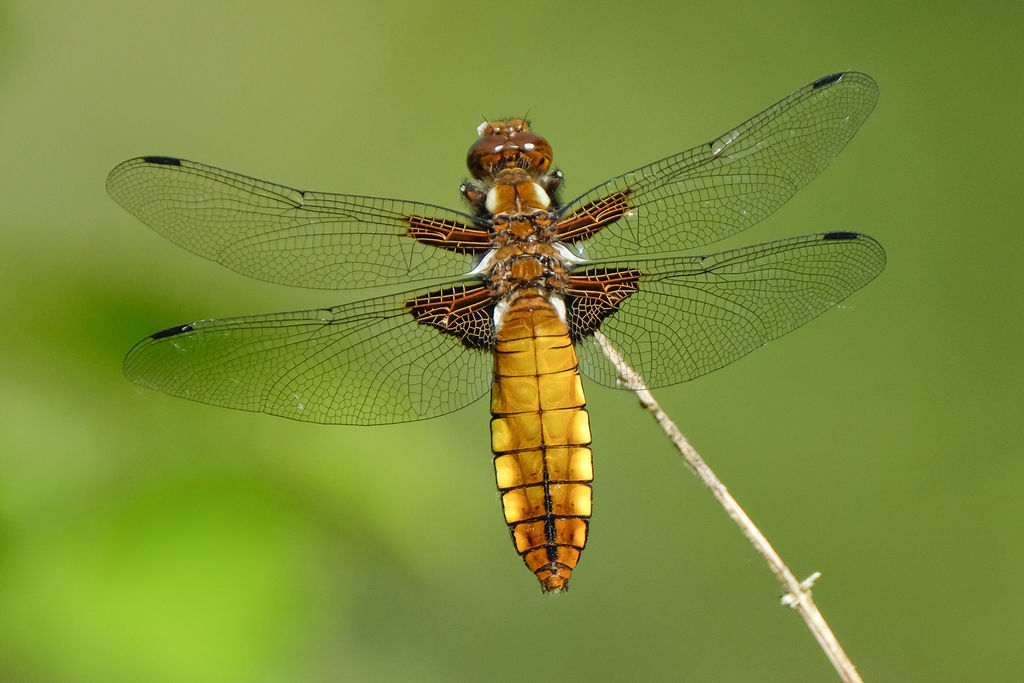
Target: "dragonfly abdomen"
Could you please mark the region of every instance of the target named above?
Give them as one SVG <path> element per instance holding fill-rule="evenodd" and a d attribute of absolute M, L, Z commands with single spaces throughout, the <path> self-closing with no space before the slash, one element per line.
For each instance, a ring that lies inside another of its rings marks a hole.
<path fill-rule="evenodd" d="M 564 590 L 586 542 L 592 498 L 591 483 L 593 475 L 590 428 L 576 354 L 566 326 L 551 303 L 541 293 L 523 292 L 514 299 L 504 313 L 497 333 L 491 403 L 491 431 L 496 475 L 505 517 L 517 551 L 541 582 L 543 592 Z"/>

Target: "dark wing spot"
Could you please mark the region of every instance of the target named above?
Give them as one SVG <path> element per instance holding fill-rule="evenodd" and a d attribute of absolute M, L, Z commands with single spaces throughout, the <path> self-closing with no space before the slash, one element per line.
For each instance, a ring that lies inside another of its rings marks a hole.
<path fill-rule="evenodd" d="M 812 83 L 812 86 L 817 89 L 834 83 L 840 80 L 844 76 L 846 72 L 839 72 L 820 78 Z"/>
<path fill-rule="evenodd" d="M 192 325 L 188 324 L 184 325 L 181 325 L 169 328 L 151 335 L 150 339 L 155 340 L 161 339 L 192 331 L 193 329 Z"/>
<path fill-rule="evenodd" d="M 162 156 L 147 156 L 142 159 L 147 163 L 171 166 L 181 166 L 181 160 L 177 158 Z"/>
<path fill-rule="evenodd" d="M 845 241 L 856 240 L 861 236 L 859 233 L 846 231 L 838 231 L 834 232 L 830 232 L 823 234 L 822 239 L 826 241 Z"/>

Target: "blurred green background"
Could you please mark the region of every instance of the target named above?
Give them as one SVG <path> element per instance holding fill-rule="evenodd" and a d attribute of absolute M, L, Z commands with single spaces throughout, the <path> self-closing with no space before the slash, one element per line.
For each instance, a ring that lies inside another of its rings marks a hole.
<path fill-rule="evenodd" d="M 775 216 L 724 247 L 831 229 L 865 231 L 885 244 L 890 262 L 882 277 L 819 320 L 714 375 L 658 393 L 665 406 L 801 577 L 821 570 L 815 599 L 866 679 L 897 681 L 1009 680 L 1024 668 L 1021 530 L 1024 243 L 1020 222 L 1022 63 L 1017 43 L 1024 13 L 1020 3 L 627 2 L 541 3 L 0 2 L 0 200 L 2 225 L 0 444 L 0 681 L 161 681 L 508 680 L 543 677 L 601 680 L 828 681 L 835 675 L 796 615 L 778 604 L 780 587 L 630 395 L 589 385 L 597 476 L 591 541 L 567 595 L 546 599 L 511 547 L 494 487 L 485 401 L 445 418 L 388 428 L 323 427 L 194 404 L 137 389 L 120 376 L 120 359 L 136 339 L 191 319 L 332 305 L 345 295 L 286 288 L 248 280 L 171 245 L 118 208 L 104 193 L 105 174 L 118 162 L 140 154 L 179 155 L 294 186 L 458 205 L 465 153 L 481 118 L 528 112 L 568 177 L 568 197 L 624 170 L 712 138 L 816 77 L 847 68 L 866 71 L 881 84 L 881 105 L 833 167 Z"/>

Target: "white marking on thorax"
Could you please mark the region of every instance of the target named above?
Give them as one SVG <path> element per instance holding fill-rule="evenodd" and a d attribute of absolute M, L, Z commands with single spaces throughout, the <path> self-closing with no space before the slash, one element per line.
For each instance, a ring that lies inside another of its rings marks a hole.
<path fill-rule="evenodd" d="M 553 247 L 563 261 L 573 266 L 579 265 L 587 262 L 587 259 L 582 258 L 561 242 L 554 242 Z"/>
<path fill-rule="evenodd" d="M 495 265 L 497 248 L 491 248 L 481 259 L 481 260 L 477 266 L 466 275 L 470 276 L 483 276 L 489 274 L 494 265 Z"/>
<path fill-rule="evenodd" d="M 545 210 L 549 208 L 551 204 L 550 197 L 541 185 L 535 182 L 528 182 L 516 186 L 516 192 L 520 198 L 528 202 L 531 206 L 535 206 Z M 498 188 L 503 185 L 496 185 L 487 192 L 485 200 L 485 208 L 489 213 L 494 214 L 498 212 Z"/>
<path fill-rule="evenodd" d="M 485 203 L 485 207 L 489 213 L 493 215 L 496 211 L 497 205 L 497 186 L 490 189 L 487 193 Z"/>
<path fill-rule="evenodd" d="M 551 199 L 544 189 L 537 182 L 532 182 L 531 184 L 542 208 L 546 210 L 551 206 Z"/>
<path fill-rule="evenodd" d="M 567 325 L 567 310 L 563 299 L 561 295 L 553 293 L 548 298 L 549 302 L 555 310 L 560 320 Z"/>
<path fill-rule="evenodd" d="M 495 329 L 496 331 L 500 331 L 502 326 L 504 317 L 511 303 L 511 299 L 507 298 L 501 298 L 496 304 L 494 310 L 493 317 Z"/>

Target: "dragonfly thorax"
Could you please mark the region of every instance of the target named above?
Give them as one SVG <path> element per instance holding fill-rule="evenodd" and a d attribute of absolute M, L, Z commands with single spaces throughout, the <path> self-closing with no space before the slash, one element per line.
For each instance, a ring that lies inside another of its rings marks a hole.
<path fill-rule="evenodd" d="M 567 285 L 568 268 L 561 254 L 550 244 L 525 243 L 501 248 L 493 252 L 493 264 L 486 279 L 488 289 L 492 296 L 504 298 L 527 289 L 562 293 Z"/>
<path fill-rule="evenodd" d="M 489 182 L 483 209 L 490 223 L 490 239 L 494 248 L 484 259 L 485 280 L 492 296 L 505 298 L 527 289 L 547 292 L 564 290 L 570 265 L 562 252 L 557 247 L 559 237 L 554 227 L 558 217 L 557 210 L 551 209 L 552 202 L 544 187 L 535 180 L 535 176 L 521 168 L 501 169 Z"/>

